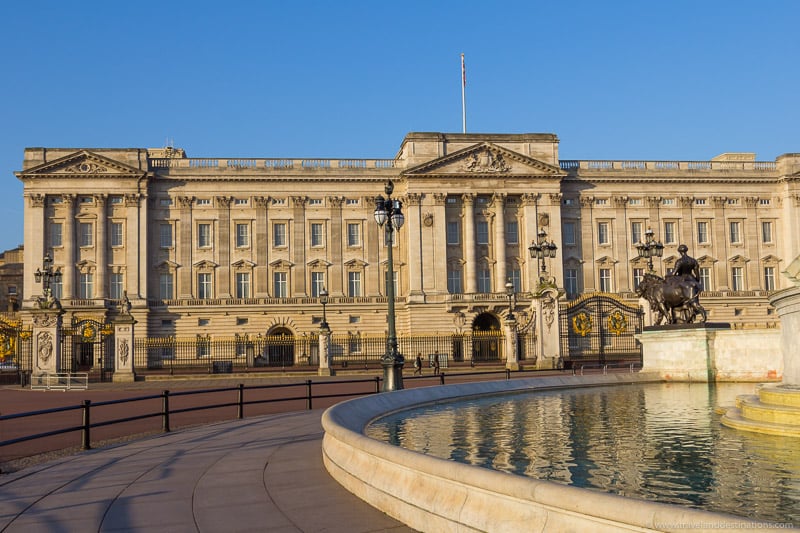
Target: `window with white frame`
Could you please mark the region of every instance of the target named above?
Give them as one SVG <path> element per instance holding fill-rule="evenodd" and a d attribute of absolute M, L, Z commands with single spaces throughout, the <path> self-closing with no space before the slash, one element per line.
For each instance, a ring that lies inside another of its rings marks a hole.
<path fill-rule="evenodd" d="M 161 248 L 171 248 L 173 245 L 173 230 L 172 224 L 168 223 L 161 223 L 159 226 L 159 234 L 160 238 L 159 240 Z"/>
<path fill-rule="evenodd" d="M 358 223 L 347 223 L 347 245 L 350 247 L 357 247 L 361 245 L 360 231 L 361 225 Z"/>
<path fill-rule="evenodd" d="M 610 244 L 610 222 L 598 222 L 597 229 L 597 241 L 599 245 L 606 245 Z"/>
<path fill-rule="evenodd" d="M 251 290 L 251 278 L 249 272 L 238 272 L 235 274 L 236 296 L 238 298 L 250 298 Z"/>
<path fill-rule="evenodd" d="M 123 197 L 119 195 L 113 195 L 109 197 L 109 203 L 113 205 L 118 205 L 123 203 Z"/>
<path fill-rule="evenodd" d="M 122 247 L 124 243 L 123 236 L 123 222 L 111 222 L 110 241 L 110 245 L 113 247 Z"/>
<path fill-rule="evenodd" d="M 460 244 L 460 221 L 448 221 L 446 225 L 446 240 L 448 245 L 456 245 Z"/>
<path fill-rule="evenodd" d="M 51 247 L 58 247 L 62 246 L 62 224 L 59 222 L 54 222 L 50 224 L 50 243 Z"/>
<path fill-rule="evenodd" d="M 700 282 L 703 290 L 707 291 L 711 290 L 711 267 L 700 267 L 699 272 Z"/>
<path fill-rule="evenodd" d="M 236 237 L 236 248 L 242 248 L 249 247 L 250 242 L 249 235 L 249 223 L 236 223 L 235 227 Z"/>
<path fill-rule="evenodd" d="M 565 245 L 576 245 L 576 226 L 575 222 L 568 221 L 563 223 L 562 230 L 562 238 Z"/>
<path fill-rule="evenodd" d="M 776 289 L 775 278 L 775 267 L 771 266 L 766 266 L 768 267 L 764 267 L 764 290 L 771 291 Z"/>
<path fill-rule="evenodd" d="M 85 299 L 90 299 L 94 297 L 93 282 L 93 273 L 88 272 L 86 273 L 79 273 L 78 288 L 78 298 Z"/>
<path fill-rule="evenodd" d="M 482 268 L 478 270 L 477 283 L 477 289 L 479 293 L 488 293 L 492 292 L 491 281 L 491 271 L 486 268 Z"/>
<path fill-rule="evenodd" d="M 197 277 L 198 297 L 200 299 L 209 299 L 213 297 L 212 286 L 212 273 L 198 273 Z"/>
<path fill-rule="evenodd" d="M 743 267 L 739 266 L 735 266 L 731 268 L 731 289 L 734 291 L 740 291 L 744 290 L 744 271 Z"/>
<path fill-rule="evenodd" d="M 93 246 L 93 223 L 89 222 L 81 222 L 78 227 L 79 233 L 79 246 L 84 247 L 88 247 Z"/>
<path fill-rule="evenodd" d="M 288 286 L 287 277 L 288 277 L 286 272 L 273 272 L 273 296 L 277 298 L 286 298 L 288 295 Z"/>
<path fill-rule="evenodd" d="M 506 244 L 518 244 L 519 240 L 519 223 L 515 220 L 506 223 Z"/>
<path fill-rule="evenodd" d="M 664 244 L 675 244 L 677 237 L 677 226 L 676 222 L 672 221 L 664 222 Z"/>
<path fill-rule="evenodd" d="M 209 248 L 212 246 L 211 225 L 210 223 L 199 223 L 197 228 L 198 234 L 198 248 Z"/>
<path fill-rule="evenodd" d="M 642 239 L 643 232 L 642 231 L 643 227 L 643 223 L 640 221 L 631 222 L 631 243 L 635 244 L 643 242 Z"/>
<path fill-rule="evenodd" d="M 507 271 L 507 279 L 512 283 L 513 287 L 513 291 L 516 293 L 521 292 L 521 272 L 519 268 L 512 268 Z"/>
<path fill-rule="evenodd" d="M 349 271 L 348 274 L 348 297 L 358 297 L 362 296 L 361 283 L 361 271 Z"/>
<path fill-rule="evenodd" d="M 460 294 L 463 292 L 462 285 L 462 269 L 449 269 L 447 272 L 447 282 L 448 292 L 451 294 Z"/>
<path fill-rule="evenodd" d="M 761 227 L 762 243 L 773 243 L 773 225 L 771 221 L 761 221 Z"/>
<path fill-rule="evenodd" d="M 211 204 L 211 200 L 209 199 L 196 199 L 195 202 L 197 206 L 210 206 Z"/>
<path fill-rule="evenodd" d="M 287 232 L 286 223 L 273 223 L 273 247 L 283 247 L 287 245 Z"/>
<path fill-rule="evenodd" d="M 729 221 L 729 231 L 730 243 L 734 244 L 737 243 L 741 243 L 741 222 L 737 221 Z"/>
<path fill-rule="evenodd" d="M 319 247 L 323 246 L 323 223 L 311 223 L 310 228 L 310 243 L 312 247 Z"/>
<path fill-rule="evenodd" d="M 52 294 L 57 300 L 63 298 L 63 291 L 62 276 L 52 280 L 50 286 Z"/>
<path fill-rule="evenodd" d="M 644 268 L 633 268 L 632 271 L 633 284 L 633 288 L 635 291 L 644 279 Z"/>
<path fill-rule="evenodd" d="M 325 286 L 325 277 L 324 272 L 311 272 L 311 296 L 317 299 Z"/>
<path fill-rule="evenodd" d="M 709 244 L 709 223 L 706 221 L 697 221 L 697 240 L 698 244 Z"/>
<path fill-rule="evenodd" d="M 567 268 L 564 270 L 565 280 L 565 290 L 568 294 L 572 295 L 576 295 L 578 292 L 578 270 L 574 268 Z"/>
<path fill-rule="evenodd" d="M 477 244 L 481 245 L 485 245 L 489 244 L 489 225 L 488 221 L 484 220 L 478 220 L 476 227 L 476 232 Z"/>
<path fill-rule="evenodd" d="M 159 276 L 159 295 L 161 299 L 173 299 L 174 295 L 173 280 L 173 274 L 170 272 L 162 272 Z"/>
<path fill-rule="evenodd" d="M 612 286 L 611 269 L 605 268 L 599 268 L 599 287 L 601 292 L 612 292 Z"/>
<path fill-rule="evenodd" d="M 109 297 L 112 299 L 120 299 L 123 297 L 124 287 L 124 279 L 122 273 L 111 273 L 109 280 Z"/>

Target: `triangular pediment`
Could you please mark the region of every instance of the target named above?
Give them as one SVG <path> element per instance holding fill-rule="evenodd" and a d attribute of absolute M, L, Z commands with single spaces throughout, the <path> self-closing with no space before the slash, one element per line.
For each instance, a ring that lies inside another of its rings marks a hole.
<path fill-rule="evenodd" d="M 712 264 L 717 262 L 717 259 L 707 255 L 704 255 L 698 258 L 697 259 L 698 263 L 702 265 L 712 265 Z"/>
<path fill-rule="evenodd" d="M 345 266 L 350 269 L 362 269 L 366 267 L 367 263 L 362 260 L 358 259 L 352 259 L 350 260 L 345 262 L 344 265 Z"/>
<path fill-rule="evenodd" d="M 429 175 L 433 176 L 450 175 L 468 176 L 472 175 L 481 177 L 494 176 L 517 176 L 522 177 L 531 176 L 560 178 L 566 175 L 560 168 L 502 147 L 489 142 L 484 142 L 460 150 L 409 169 L 402 174 L 406 176 L 422 176 Z"/>
<path fill-rule="evenodd" d="M 256 266 L 256 263 L 253 262 L 249 260 L 243 259 L 241 259 L 231 264 L 232 267 L 236 269 L 243 269 L 252 268 Z"/>
<path fill-rule="evenodd" d="M 31 168 L 17 174 L 20 178 L 55 177 L 79 177 L 83 178 L 98 177 L 143 177 L 146 172 L 109 158 L 84 150 L 80 151 Z"/>
<path fill-rule="evenodd" d="M 194 262 L 193 267 L 198 270 L 208 269 L 212 269 L 217 268 L 218 264 L 212 261 L 208 260 L 202 260 L 195 263 Z"/>
<path fill-rule="evenodd" d="M 730 260 L 727 261 L 732 264 L 739 264 L 749 262 L 749 259 L 741 255 L 738 254 L 728 259 Z"/>
<path fill-rule="evenodd" d="M 604 256 L 600 258 L 598 258 L 595 262 L 595 263 L 601 266 L 611 266 L 617 263 L 618 262 L 614 259 L 608 256 Z"/>
<path fill-rule="evenodd" d="M 284 259 L 280 259 L 269 263 L 269 266 L 275 269 L 288 269 L 292 267 L 293 265 L 294 264 L 289 261 Z"/>
<path fill-rule="evenodd" d="M 780 260 L 782 259 L 771 254 L 769 254 L 761 258 L 761 262 L 767 264 L 776 264 L 782 261 Z"/>
<path fill-rule="evenodd" d="M 321 259 L 315 259 L 307 263 L 307 267 L 317 269 L 330 267 L 333 264 L 329 262 Z"/>

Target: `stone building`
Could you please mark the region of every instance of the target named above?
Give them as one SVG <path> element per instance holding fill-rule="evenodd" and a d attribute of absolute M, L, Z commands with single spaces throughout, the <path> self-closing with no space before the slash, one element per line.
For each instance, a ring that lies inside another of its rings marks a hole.
<path fill-rule="evenodd" d="M 707 161 L 608 161 L 560 160 L 556 134 L 467 134 L 408 133 L 394 159 L 243 159 L 191 158 L 178 148 L 27 148 L 18 178 L 25 184 L 25 278 L 22 290 L 27 308 L 42 290 L 34 283 L 33 268 L 50 252 L 63 277 L 53 288 L 69 317 L 104 319 L 126 292 L 132 304 L 138 335 L 191 337 L 196 335 L 275 334 L 299 335 L 318 330 L 323 312 L 318 297 L 324 287 L 331 295 L 326 317 L 334 333 L 380 333 L 386 330 L 387 241 L 374 220 L 375 199 L 389 179 L 395 183 L 394 197 L 402 201 L 405 224 L 393 240 L 398 332 L 427 333 L 500 328 L 509 306 L 505 285 L 510 280 L 516 294 L 516 310 L 524 311 L 539 280 L 540 261 L 531 258 L 528 248 L 542 229 L 558 247 L 556 257 L 543 265 L 570 299 L 592 291 L 612 292 L 633 303 L 635 285 L 648 266 L 638 255 L 635 247 L 649 227 L 666 248 L 653 269 L 664 275 L 678 258 L 677 245 L 684 242 L 701 266 L 705 305 L 712 321 L 731 321 L 735 327 L 774 327 L 777 322 L 766 296 L 782 286 L 780 272 L 800 251 L 798 224 L 800 154 L 786 154 L 773 161 L 756 161 L 754 154 L 724 154 Z"/>
<path fill-rule="evenodd" d="M 9 313 L 13 313 L 18 312 L 24 299 L 23 286 L 24 280 L 23 245 L 16 248 L 0 253 L 0 312 Z"/>

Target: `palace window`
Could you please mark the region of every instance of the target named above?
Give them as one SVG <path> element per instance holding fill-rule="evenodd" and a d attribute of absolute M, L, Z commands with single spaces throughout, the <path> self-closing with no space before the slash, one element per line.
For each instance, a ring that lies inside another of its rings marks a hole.
<path fill-rule="evenodd" d="M 359 297 L 362 295 L 361 288 L 361 272 L 357 271 L 348 272 L 348 297 Z"/>
<path fill-rule="evenodd" d="M 696 198 L 698 199 L 695 199 L 694 203 L 699 206 L 704 205 L 706 205 L 706 199 L 701 198 Z"/>
<path fill-rule="evenodd" d="M 398 273 L 397 271 L 393 271 L 393 278 L 392 282 L 394 290 L 395 297 L 399 296 Z M 389 280 L 388 271 L 384 271 L 384 287 L 388 296 Z"/>
<path fill-rule="evenodd" d="M 765 206 L 769 206 L 771 204 L 771 200 L 769 199 L 760 199 L 759 201 L 759 205 Z"/>
<path fill-rule="evenodd" d="M 50 285 L 52 294 L 55 298 L 60 299 L 63 297 L 63 292 L 62 277 L 52 280 Z"/>
<path fill-rule="evenodd" d="M 597 240 L 599 245 L 606 245 L 610 244 L 610 226 L 609 222 L 599 222 L 597 226 Z"/>
<path fill-rule="evenodd" d="M 325 277 L 324 272 L 311 272 L 311 297 L 317 298 L 325 287 Z"/>
<path fill-rule="evenodd" d="M 482 245 L 489 245 L 489 222 L 485 220 L 481 220 L 477 222 L 476 228 L 477 244 Z"/>
<path fill-rule="evenodd" d="M 198 299 L 209 299 L 213 297 L 212 286 L 212 277 L 211 273 L 198 273 L 197 277 L 198 295 Z"/>
<path fill-rule="evenodd" d="M 279 298 L 286 298 L 288 295 L 287 272 L 273 272 L 273 293 L 274 297 Z"/>
<path fill-rule="evenodd" d="M 93 273 L 80 273 L 78 283 L 78 298 L 85 299 L 89 299 L 93 298 Z"/>
<path fill-rule="evenodd" d="M 563 243 L 566 245 L 576 245 L 576 226 L 575 222 L 570 221 L 570 222 L 563 222 L 562 233 Z"/>
<path fill-rule="evenodd" d="M 460 222 L 456 221 L 448 221 L 446 225 L 446 239 L 448 245 L 456 245 L 460 244 Z"/>
<path fill-rule="evenodd" d="M 711 290 L 711 269 L 708 267 L 700 267 L 699 270 L 700 283 L 704 291 L 708 291 Z"/>
<path fill-rule="evenodd" d="M 772 222 L 770 221 L 762 221 L 761 225 L 762 243 L 772 243 L 773 239 Z"/>
<path fill-rule="evenodd" d="M 93 245 L 93 224 L 84 222 L 79 224 L 79 246 L 84 247 L 89 247 Z"/>
<path fill-rule="evenodd" d="M 244 206 L 249 204 L 249 199 L 245 198 L 238 198 L 234 199 L 234 205 L 240 206 Z"/>
<path fill-rule="evenodd" d="M 160 248 L 171 248 L 173 245 L 173 238 L 172 225 L 168 223 L 163 223 L 159 225 L 160 231 Z"/>
<path fill-rule="evenodd" d="M 62 246 L 62 224 L 60 223 L 54 222 L 50 224 L 50 241 L 51 247 L 58 247 Z"/>
<path fill-rule="evenodd" d="M 211 200 L 209 199 L 197 199 L 195 202 L 197 206 L 210 206 L 211 204 Z"/>
<path fill-rule="evenodd" d="M 676 241 L 676 222 L 670 222 L 664 222 L 664 244 L 674 244 Z"/>
<path fill-rule="evenodd" d="M 273 247 L 285 247 L 287 244 L 286 235 L 286 223 L 275 223 L 273 226 Z"/>
<path fill-rule="evenodd" d="M 644 268 L 633 268 L 632 272 L 633 282 L 633 289 L 635 290 L 643 280 L 644 276 Z"/>
<path fill-rule="evenodd" d="M 675 205 L 675 199 L 673 198 L 666 198 L 662 200 L 662 205 Z"/>
<path fill-rule="evenodd" d="M 347 223 L 347 243 L 349 247 L 356 247 L 360 246 L 361 242 L 360 233 L 360 227 L 361 227 L 359 223 Z"/>
<path fill-rule="evenodd" d="M 643 223 L 638 221 L 636 222 L 631 222 L 631 243 L 636 244 L 642 242 L 642 231 Z"/>
<path fill-rule="evenodd" d="M 775 267 L 769 266 L 764 268 L 764 290 L 772 291 L 776 289 L 775 280 Z"/>
<path fill-rule="evenodd" d="M 741 243 L 741 222 L 737 221 L 731 221 L 729 224 L 729 230 L 730 242 L 733 244 L 737 243 Z"/>
<path fill-rule="evenodd" d="M 709 242 L 708 221 L 697 221 L 697 238 L 698 244 L 708 244 Z"/>
<path fill-rule="evenodd" d="M 735 266 L 731 270 L 731 287 L 733 291 L 740 291 L 744 290 L 744 271 L 743 267 Z"/>
<path fill-rule="evenodd" d="M 249 224 L 245 223 L 238 223 L 235 225 L 236 239 L 236 248 L 245 248 L 249 246 Z"/>
<path fill-rule="evenodd" d="M 161 273 L 159 276 L 159 294 L 161 299 L 173 299 L 174 295 L 173 282 L 173 274 L 168 272 L 166 273 Z"/>
<path fill-rule="evenodd" d="M 123 202 L 123 197 L 118 195 L 114 195 L 109 197 L 109 200 L 110 204 L 115 205 L 122 204 Z"/>
<path fill-rule="evenodd" d="M 521 292 L 521 271 L 517 268 L 512 268 L 507 271 L 507 279 L 510 280 L 513 286 L 514 293 Z"/>
<path fill-rule="evenodd" d="M 310 239 L 312 247 L 319 247 L 323 246 L 323 223 L 312 223 L 310 226 Z"/>
<path fill-rule="evenodd" d="M 111 273 L 109 280 L 109 297 L 112 299 L 121 299 L 123 295 L 124 289 L 124 279 L 122 273 Z"/>
<path fill-rule="evenodd" d="M 483 268 L 478 271 L 477 282 L 478 287 L 477 288 L 479 293 L 488 293 L 492 292 L 491 281 L 491 272 L 488 268 Z"/>
<path fill-rule="evenodd" d="M 601 268 L 599 270 L 600 292 L 612 292 L 611 273 L 611 269 Z"/>
<path fill-rule="evenodd" d="M 250 274 L 249 272 L 237 272 L 235 276 L 236 290 L 236 298 L 250 298 L 250 289 L 251 285 Z"/>
<path fill-rule="evenodd" d="M 578 292 L 578 270 L 574 268 L 568 268 L 564 270 L 565 274 L 565 291 L 570 295 L 576 295 Z"/>
<path fill-rule="evenodd" d="M 447 273 L 447 282 L 448 292 L 451 294 L 460 294 L 463 292 L 462 285 L 462 271 L 459 269 L 450 269 Z"/>
<path fill-rule="evenodd" d="M 517 221 L 509 221 L 506 225 L 506 240 L 507 244 L 518 244 L 519 240 L 518 234 L 519 234 Z"/>
<path fill-rule="evenodd" d="M 211 231 L 211 223 L 198 223 L 198 238 L 197 240 L 199 248 L 210 248 L 212 244 Z"/>
<path fill-rule="evenodd" d="M 123 236 L 123 224 L 120 222 L 112 222 L 111 225 L 110 239 L 110 243 L 112 247 L 120 247 L 124 245 Z"/>

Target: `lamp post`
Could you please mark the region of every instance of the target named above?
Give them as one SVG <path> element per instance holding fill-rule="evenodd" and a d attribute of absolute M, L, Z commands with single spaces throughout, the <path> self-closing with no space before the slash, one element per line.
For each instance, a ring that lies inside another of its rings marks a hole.
<path fill-rule="evenodd" d="M 557 245 L 554 242 L 546 240 L 547 234 L 543 228 L 538 233 L 538 241 L 532 243 L 529 249 L 531 258 L 540 260 L 540 265 L 539 269 L 540 275 L 540 282 L 545 282 L 546 270 L 545 258 L 556 258 Z"/>
<path fill-rule="evenodd" d="M 330 332 L 330 328 L 328 323 L 326 319 L 326 306 L 329 300 L 328 301 L 329 294 L 327 290 L 323 287 L 319 293 L 319 300 L 322 306 L 323 313 L 323 317 L 320 326 L 320 330 L 323 332 Z"/>
<path fill-rule="evenodd" d="M 391 180 L 385 184 L 386 199 L 379 195 L 375 199 L 375 206 L 374 217 L 379 227 L 383 227 L 385 231 L 385 241 L 388 245 L 388 259 L 386 288 L 388 303 L 388 335 L 385 354 L 381 358 L 384 376 L 382 387 L 383 392 L 403 389 L 402 370 L 404 363 L 404 357 L 398 351 L 395 321 L 395 298 L 393 256 L 394 232 L 399 231 L 404 223 L 404 216 L 401 210 L 402 206 L 400 200 L 390 198 L 394 187 Z"/>
<path fill-rule="evenodd" d="M 509 301 L 509 312 L 507 317 L 508 321 L 514 321 L 515 319 L 513 312 L 515 305 L 514 301 L 515 293 L 514 286 L 510 278 L 509 278 L 505 286 L 506 293 Z"/>
<path fill-rule="evenodd" d="M 654 272 L 652 257 L 662 257 L 664 248 L 664 245 L 660 242 L 655 241 L 654 236 L 654 231 L 649 227 L 645 232 L 645 243 L 640 242 L 635 245 L 639 257 L 648 259 L 648 272 Z"/>
<path fill-rule="evenodd" d="M 43 295 L 37 298 L 40 307 L 44 308 L 48 308 L 53 306 L 57 300 L 52 294 L 52 282 L 59 283 L 62 275 L 61 272 L 53 267 L 53 261 L 49 253 L 44 256 L 42 269 L 37 268 L 34 274 L 36 283 L 42 283 L 43 287 Z"/>

